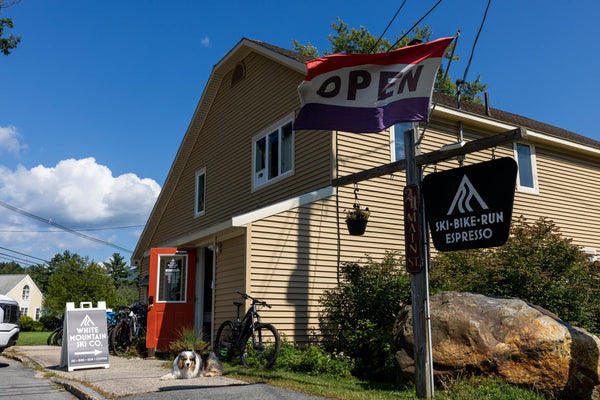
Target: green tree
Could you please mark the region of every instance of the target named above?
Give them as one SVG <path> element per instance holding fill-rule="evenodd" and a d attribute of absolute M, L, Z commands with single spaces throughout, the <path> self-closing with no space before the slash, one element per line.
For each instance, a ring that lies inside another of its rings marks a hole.
<path fill-rule="evenodd" d="M 58 254 L 51 260 L 50 264 L 54 271 L 48 282 L 48 292 L 45 298 L 44 304 L 51 314 L 60 314 L 64 313 L 66 302 L 73 302 L 77 305 L 81 302 L 92 302 L 95 306 L 98 301 L 106 301 L 107 307 L 114 307 L 116 302 L 116 291 L 112 279 L 104 267 L 82 256 L 66 251 L 62 254 Z"/>
<path fill-rule="evenodd" d="M 13 261 L 9 261 L 11 262 L 1 262 L 0 265 L 0 274 L 22 274 L 26 273 L 24 269 L 17 263 Z"/>
<path fill-rule="evenodd" d="M 16 48 L 21 39 L 20 35 L 16 36 L 12 35 L 5 37 L 4 29 L 6 28 L 11 29 L 15 27 L 11 18 L 0 18 L 0 51 L 5 55 L 9 55 L 14 48 Z M 6 2 L 4 0 L 0 0 L 0 14 L 2 14 L 2 10 L 7 8 L 21 1 L 17 0 Z"/>
<path fill-rule="evenodd" d="M 53 267 L 41 264 L 37 264 L 26 268 L 26 273 L 28 273 L 36 284 L 42 293 L 45 295 L 47 294 L 48 284 L 49 279 L 53 272 Z"/>
<path fill-rule="evenodd" d="M 136 284 L 131 278 L 131 273 L 130 268 L 126 265 L 128 264 L 124 261 L 124 257 L 119 254 L 121 253 L 113 253 L 108 262 L 103 264 L 114 281 L 115 287 L 126 286 L 132 286 Z"/>
<path fill-rule="evenodd" d="M 395 38 L 394 43 L 383 37 L 379 39 L 371 34 L 365 27 L 361 26 L 360 29 L 351 28 L 338 17 L 338 23 L 330 22 L 335 33 L 328 35 L 328 39 L 331 44 L 331 49 L 324 49 L 323 56 L 340 53 L 372 53 L 385 52 L 407 46 L 412 42 L 428 42 L 432 33 L 428 25 L 422 28 L 416 27 L 411 35 L 404 37 L 404 32 Z M 483 101 L 480 94 L 487 90 L 487 84 L 481 83 L 479 75 L 476 80 L 464 83 L 461 88 L 461 99 L 481 104 Z M 457 86 L 448 74 L 444 80 L 445 72 L 443 66 L 441 66 L 436 77 L 435 90 L 441 93 L 456 97 Z M 320 56 L 319 50 L 309 42 L 307 45 L 303 45 L 293 39 L 293 49 L 307 56 L 316 58 Z M 458 55 L 453 58 L 458 60 Z"/>

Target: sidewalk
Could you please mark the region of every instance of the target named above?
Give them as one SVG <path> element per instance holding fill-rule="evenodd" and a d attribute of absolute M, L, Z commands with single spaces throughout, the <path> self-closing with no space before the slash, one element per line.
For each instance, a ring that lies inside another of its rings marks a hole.
<path fill-rule="evenodd" d="M 175 389 L 179 386 L 189 388 L 193 387 L 230 386 L 247 385 L 244 382 L 224 377 L 200 377 L 192 379 L 171 380 L 161 381 L 160 378 L 171 370 L 161 367 L 166 362 L 161 360 L 133 359 L 126 359 L 121 357 L 109 356 L 109 368 L 80 369 L 70 372 L 60 367 L 60 361 L 61 347 L 53 346 L 15 346 L 4 351 L 4 357 L 14 355 L 23 362 L 30 360 L 40 365 L 45 371 L 55 373 L 59 378 L 52 378 L 59 382 L 78 397 L 89 400 L 102 400 L 106 398 L 115 398 L 137 394 Z M 87 383 L 85 385 L 80 383 L 82 381 Z"/>

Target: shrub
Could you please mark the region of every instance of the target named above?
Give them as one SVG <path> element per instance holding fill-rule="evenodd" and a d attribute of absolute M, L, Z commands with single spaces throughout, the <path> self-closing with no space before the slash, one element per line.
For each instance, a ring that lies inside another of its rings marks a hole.
<path fill-rule="evenodd" d="M 573 245 L 571 239 L 564 238 L 554 223 L 543 217 L 531 225 L 522 217 L 513 222 L 510 237 L 506 244 L 498 248 L 479 250 L 472 250 L 442 253 L 434 260 L 431 277 L 432 292 L 444 290 L 471 291 L 483 294 L 516 297 L 545 308 L 554 313 L 567 322 L 595 332 L 600 332 L 600 280 L 593 263 L 589 262 L 577 246 Z"/>
<path fill-rule="evenodd" d="M 330 353 L 320 346 L 312 345 L 302 348 L 296 347 L 283 336 L 282 339 L 280 353 L 273 368 L 275 369 L 296 372 L 303 372 L 310 375 L 325 374 L 336 376 L 349 376 L 354 367 L 354 361 L 349 357 L 343 355 L 345 354 Z"/>
<path fill-rule="evenodd" d="M 43 329 L 46 331 L 52 331 L 61 325 L 61 319 L 57 317 L 48 315 L 44 315 L 40 317 L 40 321 L 39 322 L 43 324 Z"/>
<path fill-rule="evenodd" d="M 43 330 L 43 325 L 41 322 L 33 320 L 32 318 L 26 315 L 21 315 L 19 320 L 21 327 L 20 325 L 20 330 L 23 331 L 35 331 L 39 332 Z"/>
<path fill-rule="evenodd" d="M 353 263 L 344 263 L 341 268 L 341 282 L 339 286 L 325 292 L 321 300 L 323 308 L 320 317 L 324 348 L 332 353 L 340 353 L 356 360 L 359 370 L 379 373 L 390 357 L 389 349 L 391 340 L 391 334 L 397 315 L 403 306 L 409 302 L 411 297 L 410 278 L 406 272 L 401 258 L 396 253 L 388 252 L 380 263 L 368 257 L 365 264 Z"/>

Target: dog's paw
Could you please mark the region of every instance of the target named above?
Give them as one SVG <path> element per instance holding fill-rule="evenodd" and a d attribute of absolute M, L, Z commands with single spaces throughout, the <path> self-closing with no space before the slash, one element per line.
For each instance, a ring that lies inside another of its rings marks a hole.
<path fill-rule="evenodd" d="M 161 377 L 160 380 L 170 380 L 174 379 L 174 378 L 172 374 L 173 373 L 168 373 L 170 374 L 167 374 Z"/>

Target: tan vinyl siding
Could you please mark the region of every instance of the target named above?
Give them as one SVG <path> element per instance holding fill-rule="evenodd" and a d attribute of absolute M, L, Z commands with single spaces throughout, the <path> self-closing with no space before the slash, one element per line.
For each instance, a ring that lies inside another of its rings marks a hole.
<path fill-rule="evenodd" d="M 245 291 L 246 284 L 245 280 L 246 262 L 246 236 L 244 235 L 220 242 L 221 252 L 216 256 L 215 292 L 214 317 L 215 323 L 214 327 L 216 331 L 222 322 L 235 317 L 235 308 L 233 304 L 234 301 L 240 301 L 240 296 L 235 292 L 240 291 Z"/>
<path fill-rule="evenodd" d="M 293 117 L 291 111 L 300 108 L 296 88 L 303 76 L 255 53 L 251 53 L 244 61 L 246 68 L 246 76 L 232 87 L 231 82 L 232 71 L 225 73 L 207 116 L 172 196 L 151 241 L 151 247 L 156 247 L 174 238 L 203 228 L 240 214 L 329 185 L 331 178 L 330 156 L 331 152 L 331 140 L 329 132 L 312 135 L 295 132 L 295 154 L 293 175 L 255 190 L 252 187 L 252 138 L 274 123 L 287 117 Z M 194 218 L 195 190 L 195 173 L 202 168 L 206 168 L 206 213 L 202 216 Z"/>

